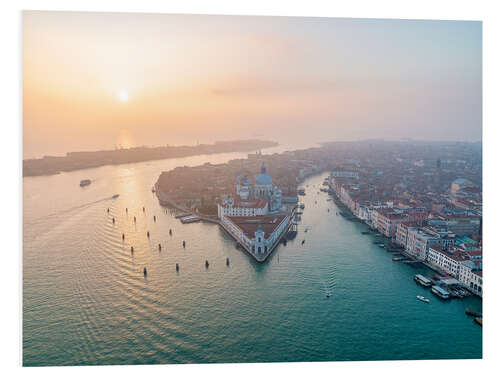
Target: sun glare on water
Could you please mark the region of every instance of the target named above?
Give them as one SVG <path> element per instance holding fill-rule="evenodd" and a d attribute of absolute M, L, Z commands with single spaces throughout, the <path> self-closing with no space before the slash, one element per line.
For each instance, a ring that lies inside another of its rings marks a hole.
<path fill-rule="evenodd" d="M 125 102 L 127 102 L 129 97 L 128 92 L 126 91 L 120 91 L 118 94 L 120 101 Z"/>

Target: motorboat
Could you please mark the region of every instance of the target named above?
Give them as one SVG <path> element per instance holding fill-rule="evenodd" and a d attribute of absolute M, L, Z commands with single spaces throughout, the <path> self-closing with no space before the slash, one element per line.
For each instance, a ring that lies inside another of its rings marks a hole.
<path fill-rule="evenodd" d="M 87 186 L 91 184 L 91 180 L 89 179 L 83 179 L 85 180 L 81 180 L 80 183 L 80 187 L 82 187 Z"/>
<path fill-rule="evenodd" d="M 422 296 L 418 295 L 417 298 L 418 299 L 423 302 L 429 303 L 430 302 L 429 299 L 426 298 Z"/>

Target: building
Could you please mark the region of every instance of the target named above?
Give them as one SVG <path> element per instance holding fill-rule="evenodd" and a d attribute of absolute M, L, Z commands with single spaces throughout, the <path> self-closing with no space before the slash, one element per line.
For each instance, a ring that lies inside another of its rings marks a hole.
<path fill-rule="evenodd" d="M 256 177 L 253 187 L 246 173 L 237 177 L 236 193 L 241 199 L 266 200 L 268 203 L 268 208 L 270 212 L 278 212 L 282 206 L 282 191 L 274 185 L 271 177 L 267 172 L 266 164 L 262 163 L 261 172 Z"/>
<path fill-rule="evenodd" d="M 286 231 L 290 222 L 290 215 L 264 215 L 266 216 L 247 217 L 223 216 L 221 222 L 222 226 L 236 239 L 238 243 L 242 246 L 258 261 L 264 261 L 272 251 Z"/>
<path fill-rule="evenodd" d="M 454 180 L 451 185 L 451 194 L 454 195 L 458 193 L 461 190 L 468 187 L 473 187 L 474 185 L 468 180 L 464 178 L 459 178 L 455 180 Z"/>
<path fill-rule="evenodd" d="M 436 246 L 442 246 L 447 248 L 454 245 L 455 235 L 441 228 L 427 227 L 409 227 L 407 231 L 407 242 L 405 248 L 408 253 L 421 260 L 428 260 L 430 248 Z"/>
<path fill-rule="evenodd" d="M 267 215 L 269 211 L 268 208 L 268 202 L 265 200 L 254 200 L 242 199 L 238 197 L 234 198 L 230 196 L 224 198 L 222 202 L 218 204 L 218 216 L 220 219 L 225 216 L 258 216 Z"/>
<path fill-rule="evenodd" d="M 479 234 L 481 225 L 481 216 L 473 214 L 466 214 L 468 213 L 460 214 L 453 213 L 451 214 L 443 214 L 438 216 L 437 220 L 441 220 L 448 230 L 460 236 L 464 236 L 475 235 Z"/>
<path fill-rule="evenodd" d="M 354 171 L 341 170 L 331 171 L 330 176 L 332 178 L 340 177 L 343 178 L 350 178 L 359 179 L 359 172 L 355 171 Z"/>

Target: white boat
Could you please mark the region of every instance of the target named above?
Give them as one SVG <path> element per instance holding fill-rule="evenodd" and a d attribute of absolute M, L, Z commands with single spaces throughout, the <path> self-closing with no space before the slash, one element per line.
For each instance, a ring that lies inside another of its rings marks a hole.
<path fill-rule="evenodd" d="M 419 295 L 418 297 L 417 295 L 417 299 L 418 299 L 423 302 L 429 303 L 429 299 L 428 299 L 424 297 Z"/>

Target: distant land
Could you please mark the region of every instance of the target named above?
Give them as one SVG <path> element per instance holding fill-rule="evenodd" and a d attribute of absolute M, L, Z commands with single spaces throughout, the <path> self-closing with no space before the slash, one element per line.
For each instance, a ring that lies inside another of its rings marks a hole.
<path fill-rule="evenodd" d="M 23 177 L 31 176 L 48 175 L 71 171 L 108 165 L 114 165 L 164 159 L 194 156 L 198 155 L 219 153 L 236 152 L 248 152 L 262 149 L 277 146 L 278 142 L 251 139 L 249 140 L 219 141 L 212 144 L 201 144 L 194 146 L 185 146 L 139 147 L 123 149 L 94 151 L 70 152 L 63 156 L 44 156 L 43 158 L 23 160 Z"/>

